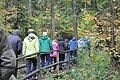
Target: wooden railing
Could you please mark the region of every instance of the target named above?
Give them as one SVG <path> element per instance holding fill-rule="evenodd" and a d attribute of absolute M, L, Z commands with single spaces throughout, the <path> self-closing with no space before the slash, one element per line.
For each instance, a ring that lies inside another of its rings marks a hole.
<path fill-rule="evenodd" d="M 76 60 L 76 58 L 75 58 L 71 60 L 70 57 L 70 50 L 65 51 L 59 50 L 54 50 L 50 52 L 58 51 L 58 53 L 61 52 L 65 52 L 63 53 L 67 54 L 67 61 L 59 61 L 59 54 L 57 57 L 57 62 L 50 65 L 44 67 L 40 67 L 40 65 L 39 66 L 38 64 L 40 64 L 41 61 L 39 60 L 41 60 L 40 57 L 40 53 L 46 53 L 44 52 L 38 52 L 28 55 L 20 57 L 19 57 L 15 60 L 19 61 L 21 59 L 25 59 L 23 58 L 29 57 L 33 55 L 36 55 L 37 54 L 37 68 L 36 70 L 27 75 L 26 75 L 19 80 L 24 80 L 30 77 L 35 74 L 37 74 L 38 80 L 39 80 L 43 79 L 41 77 L 42 73 L 41 75 L 41 70 L 43 70 L 54 66 L 57 65 L 57 71 L 59 74 L 59 64 L 67 63 L 68 68 L 70 69 L 70 61 Z M 19 67 L 16 69 L 21 69 L 27 66 L 24 66 L 26 65 Z"/>

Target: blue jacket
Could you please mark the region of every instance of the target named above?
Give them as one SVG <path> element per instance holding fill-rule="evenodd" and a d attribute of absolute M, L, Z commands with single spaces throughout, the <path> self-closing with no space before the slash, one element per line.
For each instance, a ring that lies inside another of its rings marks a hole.
<path fill-rule="evenodd" d="M 71 51 L 73 51 L 77 49 L 78 44 L 76 39 L 74 38 L 72 38 L 69 42 L 69 46 Z"/>
<path fill-rule="evenodd" d="M 21 32 L 17 29 L 16 29 L 13 34 L 9 35 L 8 38 L 8 39 L 11 44 L 14 51 L 17 57 L 18 53 L 19 55 L 22 49 L 22 41 L 20 37 L 18 36 L 20 33 Z"/>
<path fill-rule="evenodd" d="M 86 46 L 90 46 L 90 40 L 89 42 L 88 38 L 84 37 L 82 40 L 84 41 Z"/>

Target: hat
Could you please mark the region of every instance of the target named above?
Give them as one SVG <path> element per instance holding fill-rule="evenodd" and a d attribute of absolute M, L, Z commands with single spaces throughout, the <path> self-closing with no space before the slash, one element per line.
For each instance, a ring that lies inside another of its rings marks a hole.
<path fill-rule="evenodd" d="M 19 29 L 15 29 L 13 33 L 13 34 L 18 35 L 20 35 L 20 30 Z"/>
<path fill-rule="evenodd" d="M 33 33 L 32 33 L 31 33 L 28 35 L 30 38 L 35 36 L 34 35 Z"/>
<path fill-rule="evenodd" d="M 34 30 L 33 29 L 29 29 L 28 32 L 29 33 L 34 32 Z"/>
<path fill-rule="evenodd" d="M 43 36 L 46 36 L 47 34 L 47 32 L 43 32 Z"/>

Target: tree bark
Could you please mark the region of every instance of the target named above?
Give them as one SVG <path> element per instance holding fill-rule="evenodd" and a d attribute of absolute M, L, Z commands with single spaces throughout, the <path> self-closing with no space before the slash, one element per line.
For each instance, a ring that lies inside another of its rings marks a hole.
<path fill-rule="evenodd" d="M 28 13 L 31 18 L 32 14 L 31 5 L 31 0 L 29 0 L 29 8 L 28 6 L 29 12 Z"/>
<path fill-rule="evenodd" d="M 113 4 L 113 0 L 110 0 L 110 6 L 111 10 L 110 8 L 111 12 L 111 29 L 112 33 L 111 42 L 111 46 L 110 44 L 111 48 L 113 48 L 115 47 L 115 34 L 114 27 L 115 29 L 114 25 L 115 27 L 114 22 L 114 11 Z M 115 69 L 116 71 L 120 71 L 120 58 L 118 57 L 112 56 L 111 59 L 111 63 L 112 69 Z M 112 53 L 115 54 L 115 52 Z"/>
<path fill-rule="evenodd" d="M 78 39 L 77 28 L 77 21 L 76 8 L 76 0 L 73 0 L 73 28 L 74 36 L 77 40 Z"/>
<path fill-rule="evenodd" d="M 52 27 L 52 39 L 55 39 L 55 22 L 54 9 L 54 0 L 51 0 L 51 15 L 52 25 L 51 23 Z"/>
<path fill-rule="evenodd" d="M 115 34 L 114 29 L 114 21 L 113 23 L 114 17 L 114 13 L 113 4 L 113 0 L 110 0 L 111 13 L 111 27 L 112 35 L 111 40 L 112 44 L 111 42 L 111 47 L 114 47 L 115 45 L 115 37 L 114 32 Z"/>
<path fill-rule="evenodd" d="M 96 13 L 97 8 L 97 4 L 96 0 L 91 0 L 91 3 L 93 7 L 93 9 Z"/>

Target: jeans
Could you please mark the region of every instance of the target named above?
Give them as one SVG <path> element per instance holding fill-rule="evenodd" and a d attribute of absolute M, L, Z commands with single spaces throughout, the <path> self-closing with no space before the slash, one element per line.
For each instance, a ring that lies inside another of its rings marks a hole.
<path fill-rule="evenodd" d="M 57 57 L 51 57 L 51 64 L 52 64 L 57 62 Z M 54 65 L 53 70 L 57 69 L 56 68 L 56 65 Z"/>
<path fill-rule="evenodd" d="M 73 59 L 73 57 L 76 57 L 76 50 L 72 51 L 70 51 L 70 59 Z"/>
<path fill-rule="evenodd" d="M 50 54 L 41 54 L 41 58 L 42 62 L 41 63 L 41 67 L 48 66 L 50 64 L 51 64 Z"/>
<path fill-rule="evenodd" d="M 36 58 L 29 58 L 27 59 L 26 60 L 26 74 L 28 74 L 35 70 L 36 70 L 37 65 L 37 61 Z"/>
<path fill-rule="evenodd" d="M 64 61 L 65 55 L 66 54 L 59 54 L 59 61 Z M 62 69 L 62 64 L 63 63 L 59 64 L 60 69 Z"/>

